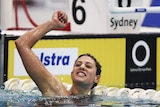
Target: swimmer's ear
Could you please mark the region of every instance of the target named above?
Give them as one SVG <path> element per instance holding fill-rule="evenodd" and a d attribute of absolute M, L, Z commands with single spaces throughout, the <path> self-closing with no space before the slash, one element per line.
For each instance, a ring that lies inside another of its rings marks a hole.
<path fill-rule="evenodd" d="M 71 74 L 72 75 L 74 71 L 72 69 Z"/>
<path fill-rule="evenodd" d="M 96 75 L 94 82 L 97 83 L 99 83 L 100 79 L 100 75 Z"/>
<path fill-rule="evenodd" d="M 73 71 L 73 69 L 71 72 L 72 75 Z"/>

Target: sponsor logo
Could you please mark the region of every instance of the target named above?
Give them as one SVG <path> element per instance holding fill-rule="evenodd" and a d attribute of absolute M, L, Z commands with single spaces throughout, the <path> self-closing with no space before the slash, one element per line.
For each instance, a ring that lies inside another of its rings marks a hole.
<path fill-rule="evenodd" d="M 138 66 L 138 68 L 130 68 L 130 71 L 133 72 L 142 72 L 143 70 L 143 72 L 147 71 L 151 71 L 153 69 L 149 67 L 143 68 L 139 68 L 145 66 L 149 60 L 150 58 L 150 50 L 149 46 L 145 41 L 141 40 L 140 40 L 138 41 L 134 44 L 134 45 L 132 49 L 132 59 L 134 63 L 134 64 Z M 139 47 L 145 48 L 140 50 L 141 52 L 138 53 L 142 53 L 143 50 L 145 54 L 144 53 L 144 58 L 141 60 L 137 58 L 137 53 L 136 55 L 138 48 L 141 48 Z"/>
<path fill-rule="evenodd" d="M 151 88 L 155 89 L 156 79 L 156 40 L 154 37 L 150 37 L 146 35 L 142 35 L 132 38 L 127 37 L 126 52 L 126 81 L 127 87 L 131 88 L 135 88 L 137 87 L 146 89 Z"/>
<path fill-rule="evenodd" d="M 43 65 L 47 68 L 49 72 L 53 73 L 55 75 L 69 75 L 71 72 L 73 68 L 74 62 L 76 59 L 78 55 L 78 48 L 37 48 L 33 49 L 34 53 L 38 56 Z M 14 55 L 14 76 L 24 76 L 28 75 L 25 70 L 20 57 L 16 49 L 15 48 Z"/>
<path fill-rule="evenodd" d="M 68 65 L 69 65 L 70 59 L 71 56 L 67 55 L 61 56 L 63 55 L 57 56 L 56 53 L 52 53 L 50 57 L 50 55 L 45 55 L 45 52 L 42 52 L 40 55 L 40 59 L 42 63 L 46 66 L 52 65 L 53 66 L 65 65 L 63 66 Z"/>

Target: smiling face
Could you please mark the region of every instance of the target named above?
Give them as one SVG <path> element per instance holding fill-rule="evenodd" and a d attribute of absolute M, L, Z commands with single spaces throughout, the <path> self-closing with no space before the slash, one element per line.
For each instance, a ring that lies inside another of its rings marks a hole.
<path fill-rule="evenodd" d="M 74 65 L 73 72 L 72 70 L 71 76 L 74 84 L 84 87 L 89 88 L 87 87 L 91 88 L 92 87 L 94 83 L 98 83 L 99 81 L 100 76 L 95 74 L 97 73 L 96 72 L 97 70 L 95 61 L 90 57 L 88 56 L 81 56 L 81 57 L 77 59 Z"/>

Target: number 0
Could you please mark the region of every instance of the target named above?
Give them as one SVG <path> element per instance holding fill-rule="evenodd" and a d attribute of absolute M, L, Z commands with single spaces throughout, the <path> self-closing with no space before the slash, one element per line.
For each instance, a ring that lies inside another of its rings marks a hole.
<path fill-rule="evenodd" d="M 78 0 L 73 0 L 72 8 L 72 12 L 73 18 L 75 22 L 75 23 L 79 24 L 83 24 L 84 23 L 86 18 L 86 14 L 85 9 L 81 6 L 76 6 Z M 82 15 L 83 16 L 79 19 L 77 18 L 77 14 L 78 10 L 81 11 Z M 81 0 L 82 3 L 85 3 L 85 0 Z"/>

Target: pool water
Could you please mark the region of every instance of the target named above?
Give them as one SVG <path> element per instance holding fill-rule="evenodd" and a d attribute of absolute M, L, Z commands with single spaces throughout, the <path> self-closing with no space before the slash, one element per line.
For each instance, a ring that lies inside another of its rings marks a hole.
<path fill-rule="evenodd" d="M 160 107 L 160 104 L 151 100 L 145 100 L 138 98 L 140 99 L 134 99 L 127 97 L 119 97 L 100 95 L 82 96 L 72 96 L 66 97 L 62 96 L 50 97 L 42 97 L 41 93 L 38 91 L 24 91 L 16 90 L 18 91 L 0 89 L 0 107 L 58 107 L 80 107 L 78 106 L 83 107 Z"/>
<path fill-rule="evenodd" d="M 31 79 L 26 79 L 12 78 L 7 81 L 0 87 L 0 107 L 160 107 L 160 91 L 157 91 L 153 89 L 149 89 L 145 90 L 140 88 L 131 89 L 127 88 L 109 87 L 108 87 L 101 85 L 95 87 L 91 93 L 94 95 L 84 96 L 71 96 L 67 97 L 63 96 L 47 97 L 43 97 L 41 93 L 36 85 Z M 70 89 L 72 85 L 67 83 L 63 83 L 66 89 L 68 90 Z"/>

